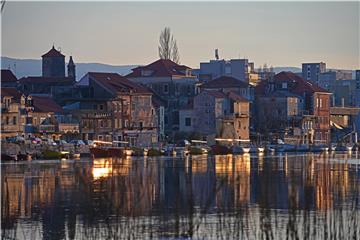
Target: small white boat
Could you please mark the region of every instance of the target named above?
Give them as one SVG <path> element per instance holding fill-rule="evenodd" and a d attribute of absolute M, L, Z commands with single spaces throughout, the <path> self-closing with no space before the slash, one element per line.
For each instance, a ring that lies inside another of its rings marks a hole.
<path fill-rule="evenodd" d="M 148 154 L 148 149 L 146 148 L 144 148 L 143 153 L 144 156 L 147 156 Z"/>
<path fill-rule="evenodd" d="M 334 144 L 332 144 L 330 148 L 332 152 L 333 151 L 336 151 L 336 147 L 338 147 Z"/>
<path fill-rule="evenodd" d="M 241 147 L 240 149 L 242 153 L 249 153 L 250 151 L 250 147 Z"/>
<path fill-rule="evenodd" d="M 353 148 L 353 146 L 346 146 L 347 151 L 351 152 Z"/>
<path fill-rule="evenodd" d="M 258 147 L 257 149 L 258 153 L 263 153 L 265 150 L 265 148 L 263 147 Z"/>
<path fill-rule="evenodd" d="M 177 154 L 176 150 L 174 148 L 171 152 L 172 156 L 176 156 Z"/>
<path fill-rule="evenodd" d="M 127 150 L 124 150 L 125 155 L 127 156 L 131 156 L 133 152 L 133 150 L 129 149 L 125 149 Z"/>

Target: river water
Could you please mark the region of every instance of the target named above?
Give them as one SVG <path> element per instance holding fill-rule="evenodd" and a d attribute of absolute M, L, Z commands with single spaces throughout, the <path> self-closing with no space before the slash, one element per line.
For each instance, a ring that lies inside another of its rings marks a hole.
<path fill-rule="evenodd" d="M 360 153 L 352 153 L 305 154 L 245 155 L 173 157 L 131 157 L 120 159 L 106 159 L 56 160 L 1 164 L 1 221 L 2 239 L 249 239 L 360 239 Z"/>

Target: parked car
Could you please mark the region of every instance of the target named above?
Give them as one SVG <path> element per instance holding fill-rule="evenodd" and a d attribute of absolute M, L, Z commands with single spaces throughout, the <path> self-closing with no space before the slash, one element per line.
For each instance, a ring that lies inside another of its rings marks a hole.
<path fill-rule="evenodd" d="M 48 145 L 57 146 L 57 143 L 52 139 L 44 138 L 46 139 L 42 139 L 42 142 Z"/>
<path fill-rule="evenodd" d="M 59 145 L 65 145 L 70 144 L 68 143 L 64 140 L 55 140 L 55 142 Z"/>
<path fill-rule="evenodd" d="M 31 143 L 35 144 L 39 144 L 43 141 L 39 138 L 35 137 L 31 137 L 30 139 Z"/>
<path fill-rule="evenodd" d="M 84 143 L 89 146 L 94 146 L 95 144 L 93 140 L 84 140 Z"/>
<path fill-rule="evenodd" d="M 71 143 L 70 144 L 77 146 L 85 145 L 84 141 L 80 140 L 73 140 L 69 142 Z"/>
<path fill-rule="evenodd" d="M 7 139 L 7 142 L 12 143 L 21 143 L 19 142 L 23 143 L 25 142 L 25 138 L 24 138 L 20 136 L 14 136 L 16 137 L 11 137 Z"/>

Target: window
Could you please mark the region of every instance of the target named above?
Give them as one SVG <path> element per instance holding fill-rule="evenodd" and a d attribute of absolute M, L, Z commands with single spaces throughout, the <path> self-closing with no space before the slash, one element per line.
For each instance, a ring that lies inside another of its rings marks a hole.
<path fill-rule="evenodd" d="M 191 118 L 187 117 L 185 119 L 185 126 L 191 126 Z"/>
<path fill-rule="evenodd" d="M 6 120 L 6 125 L 9 125 L 9 117 L 7 115 Z"/>
<path fill-rule="evenodd" d="M 163 91 L 164 93 L 168 93 L 169 92 L 168 85 L 169 84 L 164 84 L 163 87 Z"/>
<path fill-rule="evenodd" d="M 13 118 L 13 125 L 16 125 L 17 124 L 17 120 L 15 116 Z"/>
<path fill-rule="evenodd" d="M 101 111 L 102 109 L 103 111 L 104 107 L 101 103 L 99 107 Z"/>
<path fill-rule="evenodd" d="M 151 115 L 154 115 L 154 109 L 152 107 L 151 111 Z"/>
<path fill-rule="evenodd" d="M 142 130 L 144 123 L 143 122 L 139 122 L 139 128 L 141 128 Z"/>
<path fill-rule="evenodd" d="M 98 135 L 98 140 L 102 141 L 103 140 L 103 136 L 102 135 Z"/>

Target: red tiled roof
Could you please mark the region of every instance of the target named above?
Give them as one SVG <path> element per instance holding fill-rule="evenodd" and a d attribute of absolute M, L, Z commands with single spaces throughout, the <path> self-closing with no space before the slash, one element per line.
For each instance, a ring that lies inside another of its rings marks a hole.
<path fill-rule="evenodd" d="M 249 102 L 249 100 L 243 97 L 232 91 L 230 91 L 227 95 L 228 97 L 234 101 L 239 102 Z"/>
<path fill-rule="evenodd" d="M 46 77 L 37 76 L 33 77 L 24 77 L 18 80 L 21 82 L 26 83 L 24 82 L 37 83 L 57 83 L 64 82 L 64 83 L 68 82 L 70 83 L 74 81 L 73 78 L 69 77 Z"/>
<path fill-rule="evenodd" d="M 92 72 L 88 72 L 89 76 L 102 84 L 110 90 L 114 92 L 114 93 L 119 92 L 128 92 L 132 91 L 136 93 L 144 93 L 151 94 L 151 92 L 145 87 L 139 84 L 135 83 L 120 75 L 116 73 L 93 72 Z"/>
<path fill-rule="evenodd" d="M 43 96 L 30 96 L 32 97 L 34 110 L 36 112 L 50 112 L 59 113 L 63 112 L 63 110 L 51 97 Z"/>
<path fill-rule="evenodd" d="M 60 51 L 56 50 L 54 46 L 53 45 L 52 49 L 51 49 L 46 53 L 41 56 L 43 57 L 65 57 Z"/>
<path fill-rule="evenodd" d="M 2 87 L 1 90 L 1 97 L 8 96 L 14 97 L 14 99 L 19 100 L 21 98 L 22 94 L 23 93 L 19 92 L 16 88 L 10 87 Z"/>
<path fill-rule="evenodd" d="M 304 93 L 308 93 L 313 94 L 313 93 L 318 92 L 329 93 L 328 91 L 324 89 L 313 83 L 309 82 L 305 80 L 301 77 L 291 72 L 286 72 L 284 71 L 279 73 L 274 76 L 274 80 L 275 84 L 284 83 L 284 82 L 288 83 L 289 90 L 288 91 L 294 94 L 303 95 Z M 255 87 L 255 90 L 256 94 L 264 94 L 268 81 L 263 81 Z"/>
<path fill-rule="evenodd" d="M 201 88 L 233 88 L 231 87 L 240 88 L 247 88 L 249 85 L 246 83 L 242 81 L 232 77 L 228 76 L 222 76 L 218 78 L 217 78 L 206 83 L 201 86 Z"/>
<path fill-rule="evenodd" d="M 13 74 L 11 70 L 6 70 L 2 69 L 1 72 L 1 82 L 16 82 L 17 80 L 16 76 Z"/>
<path fill-rule="evenodd" d="M 147 77 L 170 77 L 174 75 L 179 75 L 184 76 L 186 75 L 185 71 L 187 70 L 185 69 L 191 69 L 191 68 L 184 65 L 180 65 L 170 60 L 160 59 L 148 65 L 144 66 L 140 66 L 136 68 L 132 69 L 133 72 L 125 76 L 130 78 L 135 77 L 144 77 L 141 72 L 144 70 L 152 71 L 150 75 Z"/>

